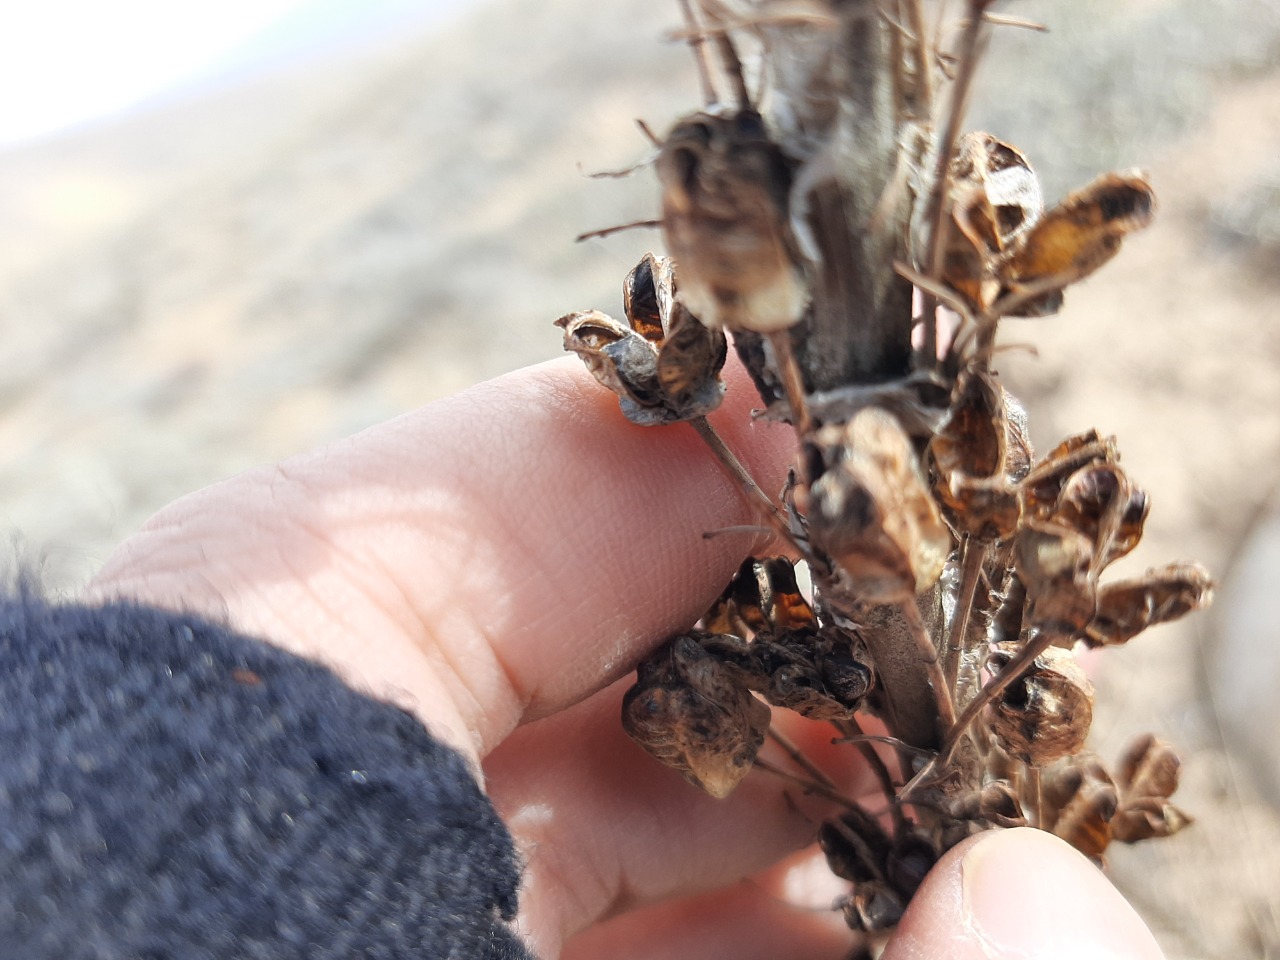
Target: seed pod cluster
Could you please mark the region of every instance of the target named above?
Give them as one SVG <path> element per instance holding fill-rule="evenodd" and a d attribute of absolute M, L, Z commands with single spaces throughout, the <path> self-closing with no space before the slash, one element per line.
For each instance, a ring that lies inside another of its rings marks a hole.
<path fill-rule="evenodd" d="M 1145 736 L 1110 770 L 1087 749 L 1095 690 L 1076 659 L 1078 649 L 1113 647 L 1209 604 L 1213 582 L 1202 566 L 1180 561 L 1117 580 L 1108 568 L 1139 545 L 1151 500 L 1121 466 L 1117 441 L 1091 430 L 1072 436 L 1037 459 L 1028 440 L 1027 416 L 990 366 L 998 324 L 1007 316 L 1045 317 L 1060 308 L 1065 290 L 1117 255 L 1122 239 L 1151 221 L 1156 197 L 1143 174 L 1110 172 L 1046 210 L 1035 171 L 1022 151 L 988 133 L 959 134 L 966 85 L 976 65 L 990 0 L 972 0 L 955 36 L 934 37 L 917 1 L 901 0 L 901 22 L 868 1 L 809 0 L 802 14 L 783 0 L 693 0 L 688 33 L 701 57 L 714 49 L 734 102 L 720 103 L 705 60 L 708 103 L 676 124 L 659 146 L 656 165 L 664 235 L 674 261 L 648 255 L 625 282 L 627 327 L 591 310 L 561 318 L 566 343 L 621 400 L 627 418 L 649 426 L 699 418 L 718 401 L 726 330 L 759 391 L 765 415 L 792 423 L 799 443 L 790 482 L 777 503 L 756 489 L 762 519 L 787 543 L 789 556 L 747 560 L 706 614 L 643 661 L 623 704 L 623 726 L 643 747 L 709 793 L 724 797 L 751 772 L 777 709 L 821 723 L 868 759 L 885 795 L 866 809 L 851 801 L 818 834 L 832 870 L 852 885 L 840 909 L 852 928 L 869 934 L 893 927 L 929 869 L 945 851 L 976 831 L 1028 825 L 1053 832 L 1099 861 L 1113 844 L 1172 835 L 1191 821 L 1171 803 L 1180 761 L 1169 746 Z M 751 47 L 763 58 L 764 97 L 750 103 L 738 51 Z M 798 760 L 797 780 L 830 797 L 831 782 Z M 941 61 L 955 77 L 956 95 L 939 97 Z M 713 441 L 713 450 L 746 487 L 740 463 Z M 867 737 L 863 717 L 881 724 L 888 736 Z M 800 567 L 813 583 L 807 598 L 796 583 Z"/>

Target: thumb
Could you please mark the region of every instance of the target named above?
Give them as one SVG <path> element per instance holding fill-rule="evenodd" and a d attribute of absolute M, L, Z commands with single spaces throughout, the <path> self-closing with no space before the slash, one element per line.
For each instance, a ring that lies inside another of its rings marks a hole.
<path fill-rule="evenodd" d="M 932 960 L 943 956 L 952 960 L 1076 960 L 1084 956 L 1096 960 L 1163 960 L 1163 954 L 1140 917 L 1094 865 L 1062 840 L 1040 830 L 1024 829 L 986 832 L 950 851 L 932 871 L 912 901 L 881 960 Z"/>

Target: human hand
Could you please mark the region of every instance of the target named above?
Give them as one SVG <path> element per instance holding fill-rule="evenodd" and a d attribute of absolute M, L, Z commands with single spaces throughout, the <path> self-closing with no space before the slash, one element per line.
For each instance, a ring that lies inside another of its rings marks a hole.
<path fill-rule="evenodd" d="M 793 903 L 795 852 L 810 843 L 827 806 L 761 774 L 752 774 L 728 801 L 707 798 L 629 743 L 617 721 L 624 676 L 657 644 L 703 612 L 746 554 L 762 550 L 766 538 L 732 533 L 704 540 L 701 533 L 751 522 L 749 508 L 691 429 L 631 427 L 576 362 L 564 361 L 512 374 L 315 452 L 240 476 L 173 503 L 121 547 L 91 586 L 91 593 L 198 612 L 334 667 L 351 685 L 400 704 L 473 761 L 527 863 L 518 924 L 540 957 L 839 958 L 850 943 L 835 914 Z M 1160 957 L 1140 920 L 1095 869 L 1061 842 L 1035 831 L 1004 831 L 970 841 L 943 859 L 917 895 L 885 957 Z M 736 370 L 725 410 L 712 420 L 768 491 L 779 489 L 794 443 L 788 429 L 749 423 L 750 387 Z M 788 730 L 833 776 L 857 791 L 860 775 L 818 726 L 791 717 Z"/>

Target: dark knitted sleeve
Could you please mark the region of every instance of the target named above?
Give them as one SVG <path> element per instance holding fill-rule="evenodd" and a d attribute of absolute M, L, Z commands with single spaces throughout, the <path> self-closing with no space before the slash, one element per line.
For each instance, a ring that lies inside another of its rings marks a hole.
<path fill-rule="evenodd" d="M 410 714 L 350 690 L 324 668 L 194 618 L 130 605 L 96 608 L 53 606 L 26 597 L 0 601 L 0 959 L 158 958 L 504 958 L 528 958 L 505 922 L 515 911 L 518 872 L 510 836 L 458 754 L 434 740 Z"/>

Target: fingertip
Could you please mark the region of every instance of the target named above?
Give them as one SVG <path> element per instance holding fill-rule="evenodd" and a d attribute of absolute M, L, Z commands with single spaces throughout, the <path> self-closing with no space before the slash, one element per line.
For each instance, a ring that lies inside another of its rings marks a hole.
<path fill-rule="evenodd" d="M 942 956 L 957 960 L 995 960 L 999 958 L 1065 960 L 1083 957 L 1134 960 L 1163 960 L 1163 954 L 1144 922 L 1098 868 L 1063 841 L 1041 830 L 1022 829 L 985 832 L 950 851 L 939 863 L 916 894 L 882 960 L 921 960 Z"/>

